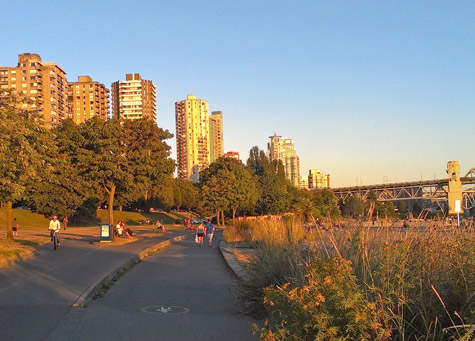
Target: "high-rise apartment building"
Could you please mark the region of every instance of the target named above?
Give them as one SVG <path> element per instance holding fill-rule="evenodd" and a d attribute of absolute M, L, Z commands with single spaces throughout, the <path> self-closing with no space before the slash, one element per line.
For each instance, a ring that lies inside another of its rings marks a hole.
<path fill-rule="evenodd" d="M 308 188 L 311 189 L 318 189 L 329 188 L 330 186 L 330 175 L 321 173 L 320 170 L 316 169 L 311 169 L 309 170 L 308 181 Z"/>
<path fill-rule="evenodd" d="M 156 121 L 156 88 L 152 81 L 148 80 L 143 80 L 139 74 L 126 74 L 126 80 L 114 82 L 111 86 L 112 102 L 112 117 L 126 119 L 134 119 L 147 118 Z"/>
<path fill-rule="evenodd" d="M 223 150 L 223 130 L 222 111 L 213 111 L 209 117 L 209 131 L 210 137 L 209 135 L 210 143 L 210 162 L 216 161 L 219 157 L 223 156 L 224 151 Z"/>
<path fill-rule="evenodd" d="M 186 100 L 175 103 L 176 125 L 177 163 L 177 172 L 179 178 L 188 179 L 196 183 L 199 178 L 199 171 L 209 166 L 210 160 L 209 116 L 208 103 L 206 100 L 196 99 L 196 95 L 188 95 Z"/>
<path fill-rule="evenodd" d="M 68 117 L 67 96 L 67 85 L 66 74 L 64 70 L 54 62 L 42 62 L 41 57 L 37 54 L 26 53 L 18 55 L 18 65 L 15 67 L 0 67 L 0 89 L 10 89 L 17 93 L 19 96 L 27 98 L 27 102 L 20 104 L 23 109 L 30 110 L 41 115 L 45 125 L 49 128 L 55 127 L 60 124 L 62 120 Z"/>
<path fill-rule="evenodd" d="M 306 176 L 301 176 L 299 184 L 299 188 L 301 189 L 305 189 L 308 190 L 309 188 L 308 177 Z"/>
<path fill-rule="evenodd" d="M 281 160 L 284 166 L 286 177 L 294 186 L 299 187 L 300 178 L 299 163 L 299 159 L 295 150 L 293 141 L 289 138 L 283 138 L 274 134 L 274 136 L 270 136 L 270 141 L 268 144 L 268 157 L 271 162 L 275 160 Z"/>
<path fill-rule="evenodd" d="M 97 116 L 103 119 L 108 119 L 109 115 L 109 90 L 102 84 L 96 81 L 92 81 L 91 77 L 87 76 L 79 76 L 77 82 L 68 82 L 68 96 L 69 116 L 75 123 L 80 124 L 93 117 Z"/>

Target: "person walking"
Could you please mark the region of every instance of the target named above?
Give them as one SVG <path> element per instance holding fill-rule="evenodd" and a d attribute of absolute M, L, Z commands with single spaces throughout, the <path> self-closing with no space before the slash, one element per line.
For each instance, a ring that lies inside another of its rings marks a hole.
<path fill-rule="evenodd" d="M 214 224 L 212 224 L 211 219 L 208 219 L 208 222 L 205 224 L 206 234 L 208 238 L 208 246 L 211 247 L 212 247 L 212 241 L 215 230 Z"/>
<path fill-rule="evenodd" d="M 14 218 L 12 224 L 12 232 L 13 236 L 17 236 L 17 232 L 19 228 L 19 225 L 16 219 L 17 218 Z"/>
<path fill-rule="evenodd" d="M 199 246 L 201 247 L 203 243 L 203 239 L 206 232 L 205 231 L 205 227 L 203 222 L 202 221 L 196 229 L 196 238 L 197 236 Z"/>
<path fill-rule="evenodd" d="M 63 226 L 64 226 L 63 228 L 66 232 L 67 227 L 69 220 L 68 222 L 68 217 L 64 217 L 63 220 Z"/>
<path fill-rule="evenodd" d="M 50 221 L 48 230 L 50 231 L 50 237 L 52 242 L 53 240 L 53 233 L 56 232 L 57 243 L 58 247 L 60 246 L 59 231 L 61 227 L 60 223 L 57 217 L 58 216 L 53 216 L 52 220 Z"/>

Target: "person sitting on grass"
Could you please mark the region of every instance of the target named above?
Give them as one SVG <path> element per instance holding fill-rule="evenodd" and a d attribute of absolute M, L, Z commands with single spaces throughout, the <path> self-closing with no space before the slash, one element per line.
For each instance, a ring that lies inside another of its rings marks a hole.
<path fill-rule="evenodd" d="M 115 231 L 117 236 L 120 237 L 122 237 L 123 231 L 122 224 L 121 226 L 121 221 L 117 221 L 119 222 L 116 225 L 116 231 Z"/>
<path fill-rule="evenodd" d="M 161 223 L 158 219 L 156 222 L 157 228 L 159 232 L 166 232 L 165 226 L 161 224 Z"/>
<path fill-rule="evenodd" d="M 132 238 L 134 234 L 134 233 L 130 228 L 126 228 L 124 223 L 125 222 L 121 221 L 120 222 L 122 229 L 123 233 L 129 238 Z"/>

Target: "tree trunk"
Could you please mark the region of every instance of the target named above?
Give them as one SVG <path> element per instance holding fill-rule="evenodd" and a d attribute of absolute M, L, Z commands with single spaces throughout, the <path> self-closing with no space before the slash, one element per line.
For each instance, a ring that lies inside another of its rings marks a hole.
<path fill-rule="evenodd" d="M 233 215 L 232 217 L 233 221 L 233 225 L 235 225 L 235 219 L 237 208 L 232 208 L 232 215 Z"/>
<path fill-rule="evenodd" d="M 225 226 L 225 221 L 224 210 L 222 210 L 221 213 L 221 217 L 222 225 Z"/>
<path fill-rule="evenodd" d="M 108 206 L 109 214 L 109 223 L 111 226 L 111 231 L 113 231 L 113 210 L 114 198 L 116 186 L 114 185 L 113 184 L 109 192 L 109 208 Z M 114 233 L 112 233 L 111 236 L 111 240 L 114 240 Z"/>
<path fill-rule="evenodd" d="M 219 227 L 220 223 L 219 210 L 216 210 L 217 224 Z"/>
<path fill-rule="evenodd" d="M 13 240 L 12 221 L 12 201 L 10 200 L 8 201 L 7 202 L 7 225 L 8 223 L 7 230 L 7 239 L 12 240 Z"/>
<path fill-rule="evenodd" d="M 123 207 L 121 204 L 119 207 L 119 211 L 122 212 L 123 208 Z"/>

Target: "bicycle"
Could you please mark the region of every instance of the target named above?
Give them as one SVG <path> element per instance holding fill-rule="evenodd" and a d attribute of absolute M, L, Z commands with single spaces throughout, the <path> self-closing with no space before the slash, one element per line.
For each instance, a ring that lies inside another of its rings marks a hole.
<path fill-rule="evenodd" d="M 56 234 L 57 234 L 58 230 L 50 230 L 52 231 L 52 235 L 53 249 L 56 250 L 58 246 L 59 248 L 60 243 L 58 242 L 58 238 Z"/>

